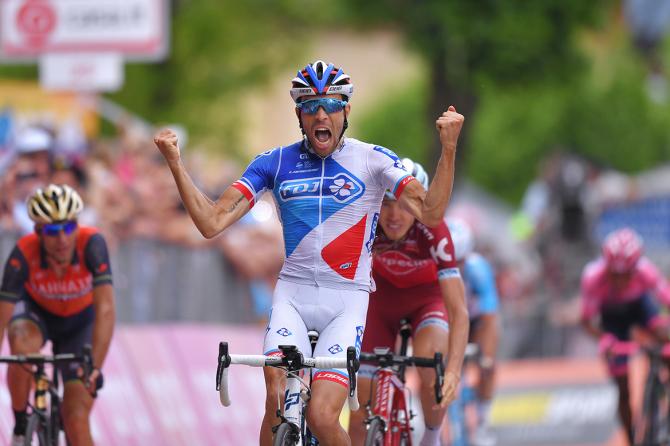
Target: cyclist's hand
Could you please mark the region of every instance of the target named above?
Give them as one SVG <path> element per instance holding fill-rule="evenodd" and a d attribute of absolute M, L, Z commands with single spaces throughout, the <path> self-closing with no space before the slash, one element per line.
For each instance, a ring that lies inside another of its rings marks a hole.
<path fill-rule="evenodd" d="M 460 376 L 450 371 L 446 371 L 444 377 L 444 381 L 442 389 L 442 400 L 439 406 L 441 408 L 447 407 L 450 403 L 454 401 L 457 395 L 458 388 L 460 381 Z"/>
<path fill-rule="evenodd" d="M 465 117 L 457 112 L 454 106 L 449 106 L 448 110 L 439 117 L 436 122 L 436 127 L 439 133 L 441 144 L 443 148 L 447 147 L 451 150 L 455 150 L 458 139 Z"/>
<path fill-rule="evenodd" d="M 178 145 L 178 139 L 176 133 L 169 129 L 163 129 L 154 136 L 154 142 L 167 161 L 178 161 L 180 157 L 180 151 Z"/>
<path fill-rule="evenodd" d="M 86 388 L 93 398 L 97 398 L 97 391 L 102 387 L 104 382 L 102 373 L 99 369 L 94 367 L 90 373 L 87 381 L 84 382 Z M 83 381 L 84 379 L 84 370 L 80 367 L 77 371 L 78 377 Z"/>

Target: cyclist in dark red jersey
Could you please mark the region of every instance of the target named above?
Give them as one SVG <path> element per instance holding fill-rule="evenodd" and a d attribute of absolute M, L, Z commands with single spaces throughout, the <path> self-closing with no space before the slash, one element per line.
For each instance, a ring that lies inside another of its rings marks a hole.
<path fill-rule="evenodd" d="M 432 357 L 435 352 L 449 353 L 444 379 L 455 390 L 460 379 L 463 358 L 468 336 L 468 315 L 464 295 L 464 287 L 456 261 L 450 233 L 445 221 L 433 229 L 423 225 L 401 207 L 393 197 L 387 194 L 382 204 L 379 220 L 378 236 L 375 240 L 372 272 L 376 290 L 371 294 L 367 316 L 367 327 L 362 346 L 363 351 L 371 351 L 376 347 L 394 347 L 402 318 L 409 318 L 413 331 L 413 356 Z M 419 369 L 421 381 L 421 400 L 426 428 L 420 446 L 438 446 L 440 442 L 440 430 L 446 407 L 455 397 L 455 391 L 447 394 L 440 406 L 434 405 L 434 386 L 435 378 L 433 369 Z M 354 445 L 363 444 L 365 436 L 365 409 L 351 413 L 350 434 Z M 366 400 L 369 394 L 374 366 L 363 364 L 359 372 L 359 397 Z M 423 168 L 417 163 L 404 158 L 403 163 L 409 172 L 427 188 L 428 177 Z"/>
<path fill-rule="evenodd" d="M 91 344 L 94 368 L 87 383 L 79 379 L 80 371 L 75 364 L 58 367 L 64 383 L 62 414 L 65 431 L 70 445 L 92 445 L 89 418 L 95 392 L 102 384 L 101 368 L 108 351 L 114 327 L 115 313 L 111 270 L 105 240 L 95 228 L 77 225 L 77 216 L 83 208 L 83 203 L 77 192 L 68 186 L 51 184 L 36 191 L 28 200 L 28 214 L 35 223 L 34 232 L 18 240 L 6 263 L 0 289 L 0 344 L 7 328 L 11 354 L 38 353 L 47 340 L 51 340 L 54 353 L 81 353 L 84 344 Z M 27 419 L 26 412 L 32 376 L 18 365 L 8 365 L 7 380 L 16 421 L 12 443 L 22 445 Z"/>

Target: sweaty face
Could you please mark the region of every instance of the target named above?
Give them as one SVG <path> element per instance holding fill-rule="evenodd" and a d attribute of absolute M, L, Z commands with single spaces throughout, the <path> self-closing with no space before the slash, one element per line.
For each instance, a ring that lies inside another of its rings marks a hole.
<path fill-rule="evenodd" d="M 405 236 L 416 220 L 410 213 L 401 208 L 401 207 L 397 201 L 385 198 L 383 201 L 380 213 L 379 223 L 385 235 L 390 239 L 394 241 L 400 240 L 405 237 Z"/>
<path fill-rule="evenodd" d="M 303 130 L 309 141 L 311 146 L 316 153 L 321 156 L 328 156 L 337 148 L 344 124 L 345 113 L 347 117 L 351 109 L 348 103 L 342 111 L 331 113 L 327 113 L 323 108 L 319 108 L 315 114 L 308 114 L 296 108 L 296 113 L 301 122 Z M 314 98 L 327 98 L 342 99 L 341 95 L 334 95 L 319 96 Z M 304 100 L 308 100 L 313 97 L 309 97 Z"/>
<path fill-rule="evenodd" d="M 60 264 L 66 264 L 71 262 L 74 252 L 78 230 L 75 230 L 69 234 L 66 234 L 64 230 L 60 230 L 56 235 L 48 235 L 44 233 L 43 226 L 38 226 L 37 230 L 47 256 L 49 258 Z"/>

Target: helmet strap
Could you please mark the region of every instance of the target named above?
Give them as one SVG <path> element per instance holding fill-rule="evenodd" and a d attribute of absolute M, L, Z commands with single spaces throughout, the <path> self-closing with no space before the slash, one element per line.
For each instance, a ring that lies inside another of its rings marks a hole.
<path fill-rule="evenodd" d="M 340 135 L 338 139 L 338 141 L 341 141 L 343 137 L 345 131 L 348 127 L 348 122 L 346 112 L 344 112 L 344 118 L 343 127 Z"/>

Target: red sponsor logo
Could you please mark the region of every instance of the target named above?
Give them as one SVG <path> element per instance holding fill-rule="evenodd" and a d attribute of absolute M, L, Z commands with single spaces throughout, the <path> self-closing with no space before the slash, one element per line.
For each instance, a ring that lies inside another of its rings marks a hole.
<path fill-rule="evenodd" d="M 315 375 L 314 380 L 325 380 L 338 383 L 348 388 L 348 378 L 345 377 L 337 373 L 331 372 L 319 372 Z"/>
<path fill-rule="evenodd" d="M 108 270 L 108 265 L 107 263 L 103 263 L 98 266 L 97 272 L 100 273 L 104 272 Z"/>
<path fill-rule="evenodd" d="M 376 259 L 382 266 L 390 272 L 396 275 L 404 275 L 412 273 L 433 262 L 429 259 L 415 259 L 400 251 L 387 251 L 377 256 Z"/>
<path fill-rule="evenodd" d="M 21 269 L 21 263 L 18 259 L 14 258 L 11 258 L 9 262 L 10 265 L 17 271 Z"/>
<path fill-rule="evenodd" d="M 55 27 L 56 23 L 56 15 L 52 6 L 47 1 L 41 0 L 30 0 L 23 4 L 18 11 L 17 18 L 17 26 L 20 32 L 22 32 L 27 42 L 34 47 L 38 47 L 42 46 Z"/>

